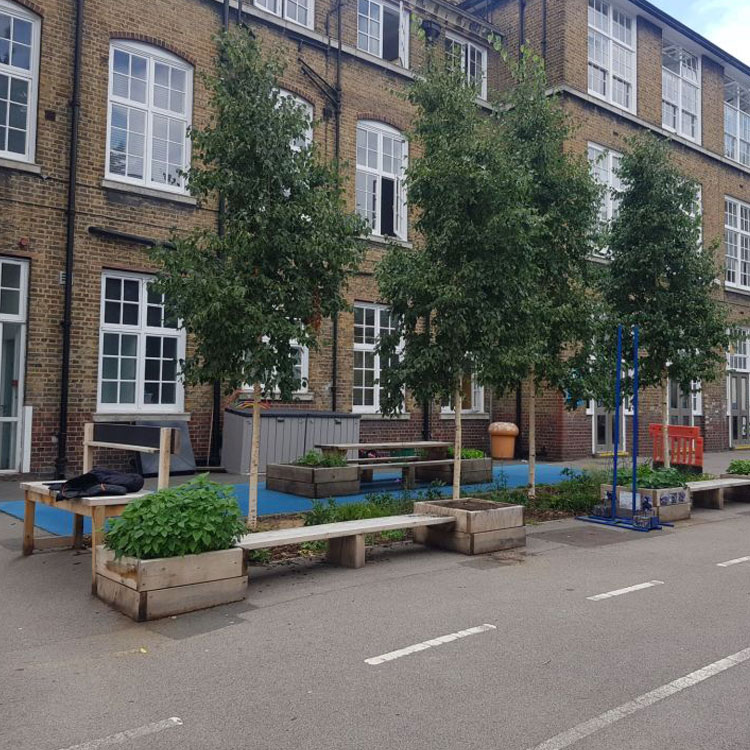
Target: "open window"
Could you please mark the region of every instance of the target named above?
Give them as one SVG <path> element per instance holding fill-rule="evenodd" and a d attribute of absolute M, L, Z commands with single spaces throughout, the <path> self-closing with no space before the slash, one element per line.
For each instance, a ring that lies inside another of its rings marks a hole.
<path fill-rule="evenodd" d="M 359 49 L 408 69 L 409 63 L 409 12 L 402 3 L 389 3 L 376 0 L 358 0 L 358 36 L 357 45 Z"/>

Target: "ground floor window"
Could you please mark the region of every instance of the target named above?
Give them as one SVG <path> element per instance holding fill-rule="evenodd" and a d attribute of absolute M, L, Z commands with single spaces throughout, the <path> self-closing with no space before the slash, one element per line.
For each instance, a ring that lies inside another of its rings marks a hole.
<path fill-rule="evenodd" d="M 483 386 L 478 383 L 476 378 L 473 374 L 472 376 L 463 378 L 462 385 L 462 414 L 483 414 L 485 410 L 484 403 L 485 394 Z M 441 409 L 442 413 L 447 414 L 454 414 L 454 406 L 451 398 L 442 404 Z"/>
<path fill-rule="evenodd" d="M 179 362 L 185 357 L 185 332 L 178 328 L 177 322 L 170 314 L 163 296 L 151 290 L 152 277 L 146 275 L 107 271 L 102 275 L 98 408 L 103 411 L 178 412 L 184 409 L 184 392 L 179 376 Z"/>

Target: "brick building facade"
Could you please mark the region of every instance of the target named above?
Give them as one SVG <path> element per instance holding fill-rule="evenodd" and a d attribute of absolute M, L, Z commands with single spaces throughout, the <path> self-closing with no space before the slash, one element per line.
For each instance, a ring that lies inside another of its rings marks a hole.
<path fill-rule="evenodd" d="M 215 52 L 213 37 L 227 23 L 243 22 L 287 63 L 280 86 L 308 106 L 313 122 L 311 138 L 328 159 L 341 151 L 351 209 L 367 213 L 374 230 L 365 260 L 346 291 L 353 309 L 322 325 L 319 351 L 300 352 L 301 390 L 290 408 L 360 412 L 362 438 L 451 437 L 453 413 L 435 404 L 427 412 L 407 398 L 407 415 L 385 420 L 377 412 L 377 356 L 371 342 L 389 317 L 379 304 L 374 272 L 388 234 L 407 244 L 415 240 L 401 189 L 402 168 L 410 156 L 404 135 L 413 114 L 400 93 L 418 71 L 424 48 L 418 24 L 430 20 L 437 44 L 489 92 L 509 84 L 506 70 L 487 38 L 502 38 L 513 53 L 524 36 L 546 58 L 550 81 L 579 125 L 569 148 L 600 155 L 610 168 L 625 136 L 645 128 L 671 137 L 678 164 L 701 184 L 705 238 L 725 237 L 721 251 L 737 257 L 724 297 L 739 318 L 747 312 L 750 274 L 740 248 L 750 254 L 750 69 L 643 1 L 545 0 L 475 2 L 362 0 L 356 4 L 322 0 L 262 0 L 226 3 L 222 0 L 34 0 L 0 0 L 0 403 L 0 471 L 43 473 L 80 468 L 82 425 L 88 420 L 155 421 L 187 420 L 198 464 L 215 461 L 221 407 L 211 387 L 183 389 L 174 364 L 189 343 L 164 317 L 161 302 L 147 291 L 151 268 L 144 247 L 168 239 L 173 228 L 217 226 L 218 206 L 194 204 L 177 171 L 190 163 L 186 127 L 205 125 L 210 115 L 200 73 L 210 71 Z M 733 444 L 743 443 L 748 420 L 747 371 L 750 367 L 746 343 L 732 356 L 736 397 L 730 404 L 726 382 L 711 384 L 674 417 L 703 425 L 709 450 L 729 446 L 732 415 L 737 419 Z M 611 417 L 583 407 L 570 413 L 556 394 L 544 394 L 538 406 L 538 445 L 543 456 L 572 457 L 604 449 Z M 525 395 L 497 398 L 474 383 L 466 392 L 466 444 L 487 448 L 487 425 L 492 418 L 525 419 Z M 61 398 L 66 290 L 71 290 L 68 398 Z M 78 99 L 74 97 L 76 33 L 79 11 L 82 25 Z M 78 112 L 76 179 L 71 187 L 71 131 Z M 67 448 L 60 457 L 61 401 L 67 402 Z M 650 396 L 644 399 L 642 424 L 656 418 L 659 404 Z M 666 121 L 675 105 L 678 113 L 677 132 Z"/>

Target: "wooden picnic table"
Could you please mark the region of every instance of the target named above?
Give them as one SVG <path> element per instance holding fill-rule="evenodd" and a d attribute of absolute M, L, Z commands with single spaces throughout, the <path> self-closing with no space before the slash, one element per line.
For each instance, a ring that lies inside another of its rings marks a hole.
<path fill-rule="evenodd" d="M 150 494 L 147 490 L 121 495 L 105 496 L 56 501 L 56 496 L 61 482 L 40 482 L 22 482 L 20 486 L 24 493 L 25 504 L 24 521 L 23 555 L 31 555 L 36 546 L 40 548 L 52 546 L 56 547 L 71 546 L 79 549 L 82 545 L 84 517 L 90 517 L 92 522 L 91 546 L 92 558 L 92 593 L 96 593 L 96 546 L 102 544 L 105 524 L 108 518 L 120 516 L 127 505 L 137 498 Z M 73 513 L 73 534 L 69 537 L 56 537 L 52 540 L 35 540 L 34 533 L 36 503 Z"/>

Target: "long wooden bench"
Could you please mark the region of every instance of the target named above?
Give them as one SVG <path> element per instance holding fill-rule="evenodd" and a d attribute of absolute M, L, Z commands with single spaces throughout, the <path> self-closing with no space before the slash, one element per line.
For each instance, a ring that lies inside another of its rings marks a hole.
<path fill-rule="evenodd" d="M 725 490 L 731 490 L 735 488 L 746 488 L 750 487 L 750 478 L 732 478 L 726 477 L 721 478 L 691 482 L 686 483 L 687 488 L 690 490 L 692 502 L 694 506 L 714 509 L 723 509 L 725 501 Z"/>
<path fill-rule="evenodd" d="M 365 535 L 379 533 L 386 531 L 441 525 L 450 525 L 454 523 L 454 517 L 409 514 L 340 522 L 253 533 L 246 535 L 239 540 L 236 546 L 246 550 L 255 550 L 321 540 L 328 540 L 327 561 L 348 568 L 362 568 L 365 563 Z"/>

